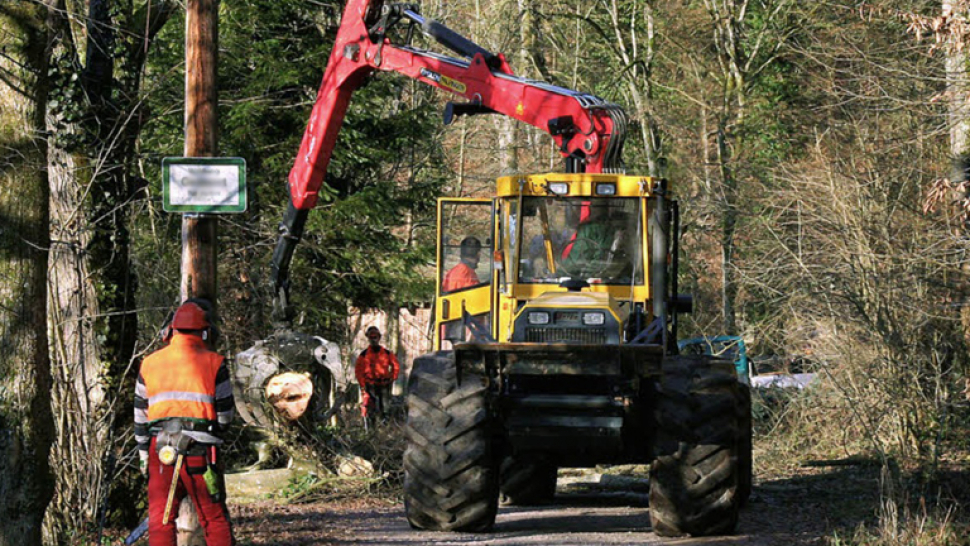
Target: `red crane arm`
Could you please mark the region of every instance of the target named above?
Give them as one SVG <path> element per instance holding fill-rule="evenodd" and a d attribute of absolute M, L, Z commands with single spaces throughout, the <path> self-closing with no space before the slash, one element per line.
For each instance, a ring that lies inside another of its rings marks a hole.
<path fill-rule="evenodd" d="M 494 55 L 440 24 L 421 17 L 413 6 L 400 4 L 384 5 L 382 0 L 348 0 L 334 46 L 294 165 L 289 175 L 290 204 L 280 228 L 281 234 L 273 258 L 273 282 L 285 315 L 287 307 L 288 268 L 294 248 L 302 234 L 307 212 L 315 206 L 339 132 L 353 92 L 360 87 L 367 76 L 376 71 L 396 72 L 464 98 L 470 102 L 463 104 L 448 104 L 444 122 L 449 123 L 454 115 L 490 113 L 500 113 L 527 123 L 549 133 L 555 140 L 572 171 L 607 172 L 620 169 L 620 158 L 626 127 L 626 116 L 621 108 L 595 96 L 515 76 L 502 54 Z M 402 18 L 420 26 L 423 32 L 466 58 L 459 59 L 408 46 L 395 46 L 385 35 L 388 28 Z"/>
<path fill-rule="evenodd" d="M 376 70 L 396 72 L 464 98 L 481 108 L 480 112 L 493 111 L 525 122 L 551 134 L 565 157 L 581 158 L 587 172 L 603 172 L 618 164 L 625 118 L 620 108 L 594 96 L 515 76 L 501 54 L 490 60 L 484 57 L 489 53 L 479 48 L 471 60 L 453 58 L 414 48 L 395 46 L 385 36 L 374 42 L 366 22 L 373 0 L 350 0 L 347 5 L 319 92 L 297 158 L 289 176 L 291 198 L 295 207 L 302 210 L 313 208 L 352 94 L 361 84 L 365 77 Z M 439 24 L 425 21 L 412 11 L 406 10 L 413 23 L 417 18 L 430 33 L 445 32 L 455 39 L 464 40 Z M 466 46 L 478 47 L 465 39 Z"/>

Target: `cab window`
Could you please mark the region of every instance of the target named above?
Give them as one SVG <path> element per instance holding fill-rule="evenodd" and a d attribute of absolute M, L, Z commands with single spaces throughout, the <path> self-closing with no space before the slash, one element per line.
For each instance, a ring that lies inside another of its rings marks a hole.
<path fill-rule="evenodd" d="M 444 203 L 441 208 L 440 251 L 439 287 L 442 295 L 487 285 L 491 283 L 492 243 L 490 235 L 492 216 L 490 203 L 457 202 L 459 203 Z"/>
<path fill-rule="evenodd" d="M 522 236 L 519 255 L 518 283 L 560 283 L 564 278 L 582 279 L 601 284 L 642 283 L 643 269 L 637 198 L 560 198 L 526 197 L 522 203 Z"/>

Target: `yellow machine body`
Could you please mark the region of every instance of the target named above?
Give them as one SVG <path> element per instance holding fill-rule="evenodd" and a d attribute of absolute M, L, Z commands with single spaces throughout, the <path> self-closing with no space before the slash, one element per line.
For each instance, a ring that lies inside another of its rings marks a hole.
<path fill-rule="evenodd" d="M 660 180 L 649 177 L 608 174 L 548 174 L 502 177 L 497 180 L 495 196 L 489 199 L 443 198 L 438 200 L 437 282 L 433 344 L 435 350 L 449 349 L 453 344 L 471 340 L 475 331 L 486 332 L 497 342 L 539 341 L 548 342 L 566 341 L 601 342 L 601 338 L 559 339 L 554 336 L 580 335 L 588 317 L 600 320 L 592 315 L 566 315 L 599 309 L 612 329 L 602 340 L 609 344 L 623 343 L 626 324 L 634 317 L 645 322 L 653 320 L 649 218 L 655 204 L 654 193 Z M 615 234 L 612 253 L 604 248 L 601 269 L 573 265 L 568 256 L 584 223 L 608 214 L 620 219 L 599 230 L 599 234 Z M 549 338 L 525 339 L 520 330 L 531 311 L 542 309 L 530 317 L 542 319 L 545 311 L 553 324 L 559 316 L 578 319 L 574 327 L 552 333 Z M 471 269 L 475 283 L 457 288 L 449 275 L 455 268 L 465 268 L 466 283 Z M 477 263 L 463 256 L 473 253 L 475 240 L 481 247 Z M 622 255 L 623 265 L 611 263 L 612 257 Z M 566 286 L 570 278 L 582 286 Z M 566 271 L 566 264 L 583 271 Z"/>

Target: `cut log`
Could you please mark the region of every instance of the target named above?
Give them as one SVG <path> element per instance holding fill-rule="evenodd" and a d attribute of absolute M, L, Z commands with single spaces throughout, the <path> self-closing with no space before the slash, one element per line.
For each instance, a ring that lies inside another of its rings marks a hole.
<path fill-rule="evenodd" d="M 270 429 L 291 424 L 301 418 L 316 421 L 328 418 L 336 390 L 344 390 L 349 380 L 341 363 L 339 347 L 321 337 L 283 330 L 266 339 L 259 341 L 247 350 L 237 354 L 232 369 L 232 379 L 237 411 L 247 424 Z M 303 381 L 294 376 L 303 376 Z"/>
<path fill-rule="evenodd" d="M 194 506 L 188 496 L 185 496 L 178 507 L 178 515 L 176 520 L 177 538 L 177 542 L 178 546 L 206 546 L 204 531 L 200 524 L 198 516 Z"/>
<path fill-rule="evenodd" d="M 279 415 L 285 420 L 291 422 L 297 421 L 306 411 L 314 391 L 312 382 L 307 373 L 286 372 L 273 377 L 268 381 L 265 392 L 267 401 L 274 407 Z"/>

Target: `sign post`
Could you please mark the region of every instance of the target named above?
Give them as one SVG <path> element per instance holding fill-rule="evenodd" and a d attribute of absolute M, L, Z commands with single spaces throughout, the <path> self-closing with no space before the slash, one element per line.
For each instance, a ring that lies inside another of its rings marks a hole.
<path fill-rule="evenodd" d="M 247 197 L 245 160 L 241 158 L 216 158 L 170 157 L 163 159 L 163 208 L 166 212 L 207 214 L 240 213 L 247 209 Z"/>

